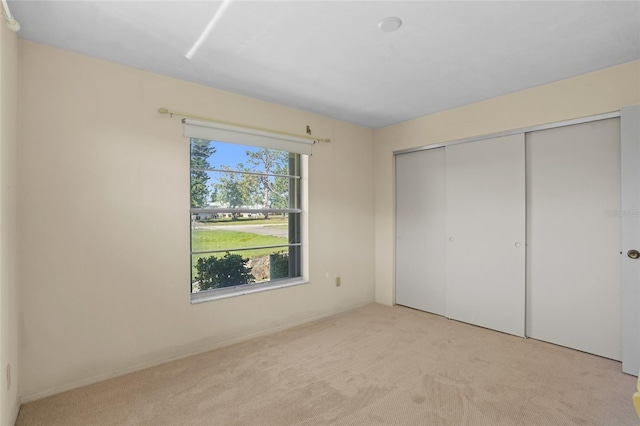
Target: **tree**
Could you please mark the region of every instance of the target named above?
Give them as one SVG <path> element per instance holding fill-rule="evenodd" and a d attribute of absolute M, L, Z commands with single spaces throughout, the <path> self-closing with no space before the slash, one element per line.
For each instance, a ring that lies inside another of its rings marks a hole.
<path fill-rule="evenodd" d="M 202 170 L 211 167 L 207 159 L 216 152 L 216 148 L 210 145 L 210 141 L 202 139 L 194 139 L 191 140 L 191 158 L 190 162 L 191 174 L 191 200 L 190 202 L 191 208 L 202 208 L 208 206 L 208 196 L 210 191 L 207 184 L 209 177 L 206 172 Z M 202 169 L 200 170 L 192 170 L 194 169 Z"/>
<path fill-rule="evenodd" d="M 276 176 L 272 186 L 272 191 L 269 200 L 270 208 L 284 209 L 289 207 L 289 178 L 282 176 Z M 275 174 L 288 174 L 288 165 L 284 166 L 279 165 L 276 169 Z"/>
<path fill-rule="evenodd" d="M 254 200 L 254 193 L 256 192 L 257 184 L 256 176 L 237 173 L 233 173 L 228 166 L 222 166 L 223 170 L 229 171 L 223 174 L 218 180 L 218 182 L 215 186 L 215 190 L 217 194 L 217 199 L 230 208 L 236 208 L 252 204 Z M 238 163 L 235 170 L 244 171 L 245 167 L 240 163 Z M 238 217 L 234 214 L 233 218 L 235 221 Z"/>
<path fill-rule="evenodd" d="M 267 174 L 271 174 L 280 173 L 287 174 L 288 166 L 289 152 L 273 150 L 263 148 L 257 151 L 246 151 L 247 159 L 252 169 Z M 282 191 L 283 179 L 286 181 L 288 189 L 288 178 L 272 177 L 264 175 L 256 176 L 260 188 L 263 192 L 262 199 L 262 205 L 266 208 L 271 208 L 275 207 L 270 203 L 270 196 L 274 193 L 277 197 L 276 202 L 280 205 L 284 204 L 282 199 L 288 190 Z M 278 183 L 279 188 L 274 187 Z M 268 213 L 264 216 L 268 219 Z M 278 193 L 278 189 L 283 192 Z"/>

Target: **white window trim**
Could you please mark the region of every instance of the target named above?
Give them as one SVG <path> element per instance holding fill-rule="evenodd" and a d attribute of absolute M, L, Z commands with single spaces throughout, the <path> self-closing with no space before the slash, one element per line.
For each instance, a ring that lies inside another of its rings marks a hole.
<path fill-rule="evenodd" d="M 229 298 L 278 289 L 296 286 L 304 284 L 308 284 L 308 280 L 300 277 L 285 279 L 265 282 L 263 283 L 241 285 L 241 286 L 221 288 L 222 289 L 207 290 L 195 293 L 191 293 L 191 304 L 197 304 L 210 301 Z"/>

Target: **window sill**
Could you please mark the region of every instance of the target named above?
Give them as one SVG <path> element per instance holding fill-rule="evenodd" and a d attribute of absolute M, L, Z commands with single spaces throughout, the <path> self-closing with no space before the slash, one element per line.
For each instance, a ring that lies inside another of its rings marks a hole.
<path fill-rule="evenodd" d="M 286 279 L 257 284 L 232 287 L 222 289 L 208 290 L 195 293 L 191 293 L 191 304 L 197 304 L 205 302 L 228 298 L 266 291 L 300 285 L 304 284 L 308 284 L 309 281 L 299 277 L 297 278 Z"/>

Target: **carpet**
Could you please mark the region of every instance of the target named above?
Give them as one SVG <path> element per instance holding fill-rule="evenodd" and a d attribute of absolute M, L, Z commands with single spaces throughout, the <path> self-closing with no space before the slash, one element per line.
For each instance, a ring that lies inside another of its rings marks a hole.
<path fill-rule="evenodd" d="M 16 425 L 97 425 L 317 425 L 540 426 L 622 426 L 639 424 L 631 399 L 638 379 L 622 373 L 618 362 L 535 340 L 519 338 L 403 307 L 372 304 L 349 312 L 151 368 L 25 404 L 21 408 Z"/>

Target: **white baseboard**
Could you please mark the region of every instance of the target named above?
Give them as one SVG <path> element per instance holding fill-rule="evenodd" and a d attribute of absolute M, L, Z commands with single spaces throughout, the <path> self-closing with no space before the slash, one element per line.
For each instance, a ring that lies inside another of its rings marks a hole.
<path fill-rule="evenodd" d="M 375 302 L 372 300 L 351 306 L 345 309 L 330 312 L 315 316 L 302 320 L 242 336 L 187 350 L 175 355 L 166 357 L 161 357 L 155 360 L 134 365 L 129 367 L 118 369 L 110 373 L 106 373 L 47 389 L 37 392 L 21 396 L 20 403 L 23 404 L 45 398 L 56 394 L 103 381 L 128 374 L 176 360 L 199 354 L 223 347 L 249 340 L 255 338 L 275 333 L 287 329 L 318 320 L 345 313 Z"/>

